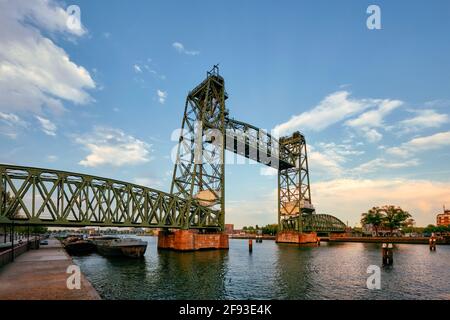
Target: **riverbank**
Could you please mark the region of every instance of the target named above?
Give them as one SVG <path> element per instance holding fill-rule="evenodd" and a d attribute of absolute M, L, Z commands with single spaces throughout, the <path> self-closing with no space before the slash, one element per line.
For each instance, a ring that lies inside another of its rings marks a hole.
<path fill-rule="evenodd" d="M 349 242 L 370 243 L 388 243 L 411 244 L 429 244 L 429 239 L 431 238 L 425 237 L 333 237 L 329 238 L 321 238 L 321 241 L 338 242 Z M 441 238 L 438 238 L 436 243 L 441 245 L 444 244 L 450 244 L 449 242 Z"/>
<path fill-rule="evenodd" d="M 81 288 L 71 290 L 67 288 L 67 278 L 72 275 L 67 273 L 67 269 L 70 265 L 74 265 L 72 259 L 65 251 L 59 241 L 50 239 L 47 246 L 41 246 L 40 249 L 28 251 L 16 258 L 14 262 L 8 264 L 0 269 L 0 300 L 97 300 L 101 299 L 97 292 L 83 274 L 81 274 Z"/>
<path fill-rule="evenodd" d="M 255 239 L 258 237 L 255 235 L 229 235 L 229 238 L 232 239 Z M 276 236 L 264 235 L 262 237 L 263 240 L 275 240 L 276 238 Z"/>

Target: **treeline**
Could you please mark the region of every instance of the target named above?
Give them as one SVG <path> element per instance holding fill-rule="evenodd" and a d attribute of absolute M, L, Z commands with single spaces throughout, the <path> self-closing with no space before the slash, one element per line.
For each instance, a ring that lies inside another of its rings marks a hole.
<path fill-rule="evenodd" d="M 380 227 L 384 227 L 390 229 L 390 234 L 393 234 L 393 231 L 401 227 L 412 227 L 415 223 L 414 219 L 411 218 L 411 214 L 401 208 L 397 206 L 390 205 L 386 205 L 381 207 L 374 207 L 370 209 L 366 212 L 362 213 L 361 218 L 361 225 L 372 225 L 377 236 L 378 236 L 378 231 Z"/>
<path fill-rule="evenodd" d="M 436 233 L 450 233 L 450 225 L 448 226 L 441 226 L 429 225 L 423 229 L 423 233 L 427 234 Z"/>
<path fill-rule="evenodd" d="M 258 231 L 260 231 L 265 235 L 276 235 L 278 226 L 277 224 L 268 224 L 268 225 L 260 227 L 257 224 L 255 227 L 251 226 L 245 226 L 241 229 L 244 231 L 248 233 L 258 233 Z"/>

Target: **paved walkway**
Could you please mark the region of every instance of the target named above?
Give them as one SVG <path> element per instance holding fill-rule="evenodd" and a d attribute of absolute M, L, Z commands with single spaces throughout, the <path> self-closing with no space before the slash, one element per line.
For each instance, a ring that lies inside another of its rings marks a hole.
<path fill-rule="evenodd" d="M 31 250 L 17 257 L 15 261 L 3 267 L 0 271 L 0 300 L 96 300 L 101 298 L 87 279 L 82 274 L 81 281 L 81 289 L 68 290 L 66 282 L 70 274 L 66 273 L 68 266 L 74 264 L 71 258 L 62 247 L 58 240 L 49 239 L 49 245 L 41 246 L 39 250 Z"/>

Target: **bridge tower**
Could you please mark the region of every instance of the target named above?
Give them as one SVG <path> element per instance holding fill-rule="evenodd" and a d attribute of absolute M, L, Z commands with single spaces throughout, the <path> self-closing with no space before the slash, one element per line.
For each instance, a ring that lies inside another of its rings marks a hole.
<path fill-rule="evenodd" d="M 225 126 L 225 103 L 226 97 L 224 79 L 218 74 L 218 67 L 214 66 L 212 70 L 208 72 L 205 80 L 188 94 L 186 101 L 173 176 L 171 187 L 171 194 L 219 211 L 218 217 L 221 230 L 224 231 L 224 206 L 225 150 L 224 146 Z M 190 222 L 185 218 L 184 223 L 185 230 L 189 228 Z M 190 216 L 186 213 L 185 217 Z"/>
<path fill-rule="evenodd" d="M 191 91 L 187 95 L 175 162 L 170 193 L 175 196 L 185 199 L 189 204 L 194 204 L 209 208 L 214 211 L 216 215 L 194 216 L 189 211 L 190 205 L 185 206 L 186 211 L 180 214 L 182 228 L 171 232 L 167 230 L 159 235 L 159 247 L 180 250 L 194 250 L 200 248 L 209 248 L 228 249 L 228 235 L 224 234 L 225 226 L 224 202 L 225 196 L 225 121 L 226 113 L 225 102 L 227 98 L 224 79 L 219 74 L 218 65 L 207 73 L 206 79 Z M 202 220 L 215 219 L 215 221 L 202 221 L 204 225 L 213 224 L 220 226 L 216 232 L 208 234 L 205 230 L 192 230 L 190 225 L 199 223 L 191 219 L 198 219 Z"/>
<path fill-rule="evenodd" d="M 292 242 L 296 243 L 309 242 L 316 242 L 316 233 L 305 234 L 304 223 L 304 219 L 316 213 L 311 201 L 311 197 L 309 173 L 306 141 L 304 135 L 297 131 L 290 136 L 279 138 L 280 150 L 280 159 L 287 161 L 285 162 L 295 163 L 295 166 L 284 167 L 280 166 L 278 170 L 278 229 L 277 242 Z"/>

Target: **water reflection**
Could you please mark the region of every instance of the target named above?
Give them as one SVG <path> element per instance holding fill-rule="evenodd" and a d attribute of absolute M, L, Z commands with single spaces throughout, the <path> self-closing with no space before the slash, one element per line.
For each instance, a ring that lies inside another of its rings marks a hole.
<path fill-rule="evenodd" d="M 381 244 L 343 243 L 322 243 L 320 247 L 302 247 L 295 245 L 277 244 L 273 241 L 265 241 L 253 244 L 253 252 L 249 254 L 247 241 L 237 240 L 230 240 L 230 251 L 219 250 L 190 252 L 158 251 L 156 247 L 156 238 L 149 237 L 144 240 L 150 242 L 144 259 L 128 259 L 108 258 L 95 254 L 74 259 L 99 293 L 105 299 L 450 299 L 450 267 L 450 246 L 438 246 L 437 252 L 430 252 L 427 245 L 408 245 L 402 244 L 394 246 L 394 265 L 390 268 L 381 268 L 381 290 L 369 290 L 366 286 L 368 265 L 382 266 Z"/>
<path fill-rule="evenodd" d="M 155 285 L 165 293 L 160 299 L 220 299 L 224 298 L 225 288 L 224 280 L 225 278 L 228 252 L 223 250 L 206 251 L 186 252 L 178 252 L 162 250 L 158 251 L 159 256 L 158 265 L 155 271 L 152 275 L 156 276 L 156 281 Z"/>

